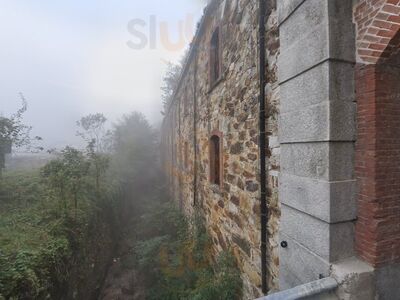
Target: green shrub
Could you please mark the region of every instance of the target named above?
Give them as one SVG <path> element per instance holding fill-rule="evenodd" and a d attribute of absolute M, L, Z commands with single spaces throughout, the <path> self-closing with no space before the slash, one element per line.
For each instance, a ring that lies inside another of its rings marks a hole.
<path fill-rule="evenodd" d="M 219 256 L 212 272 L 208 270 L 202 272 L 194 290 L 191 294 L 189 299 L 198 300 L 216 299 L 217 300 L 240 299 L 242 280 L 241 282 L 240 274 L 235 263 L 233 256 L 228 252 L 222 252 Z"/>
<path fill-rule="evenodd" d="M 111 225 L 109 216 L 112 215 L 112 208 L 106 207 L 104 199 L 109 196 L 105 192 L 101 197 L 97 197 L 96 180 L 87 170 L 91 160 L 78 151 L 68 147 L 59 159 L 51 162 L 44 167 L 41 172 L 7 174 L 1 179 L 0 190 L 0 260 L 0 296 L 6 299 L 54 299 L 71 284 L 78 282 L 78 278 L 72 278 L 71 272 L 84 274 L 91 247 L 96 247 L 106 242 L 95 238 L 105 238 L 108 229 Z"/>
<path fill-rule="evenodd" d="M 211 244 L 201 217 L 197 215 L 191 223 L 170 204 L 162 204 L 157 209 L 152 208 L 151 213 L 144 215 L 137 224 L 142 240 L 138 242 L 135 250 L 137 265 L 146 285 L 147 299 L 152 300 L 175 300 L 188 299 L 204 300 L 208 299 L 225 300 L 240 299 L 241 291 L 241 280 L 239 271 L 236 266 L 233 256 L 226 252 L 220 254 L 215 265 L 211 264 Z"/>

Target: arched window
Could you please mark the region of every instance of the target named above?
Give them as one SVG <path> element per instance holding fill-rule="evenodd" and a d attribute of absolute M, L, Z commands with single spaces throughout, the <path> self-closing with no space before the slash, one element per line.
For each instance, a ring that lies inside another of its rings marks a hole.
<path fill-rule="evenodd" d="M 220 78 L 221 72 L 221 62 L 220 55 L 221 51 L 220 38 L 220 31 L 217 27 L 212 36 L 210 44 L 210 62 L 209 60 L 210 66 L 210 81 L 211 85 L 215 84 Z"/>
<path fill-rule="evenodd" d="M 210 141 L 210 182 L 213 184 L 217 185 L 221 185 L 222 179 L 222 161 L 221 150 L 222 146 L 221 139 L 221 135 L 216 134 L 211 136 Z"/>

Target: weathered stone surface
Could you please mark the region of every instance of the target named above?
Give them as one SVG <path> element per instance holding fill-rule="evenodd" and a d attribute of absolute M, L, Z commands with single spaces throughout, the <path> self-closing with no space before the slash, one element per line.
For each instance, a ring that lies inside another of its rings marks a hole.
<path fill-rule="evenodd" d="M 254 192 L 258 191 L 259 187 L 259 184 L 256 183 L 252 181 L 246 181 L 246 190 L 250 192 Z"/>
<path fill-rule="evenodd" d="M 354 91 L 354 72 L 353 65 L 349 63 L 337 62 L 325 62 L 281 85 L 281 93 L 282 99 L 281 104 L 280 127 L 280 139 L 282 143 L 292 142 L 325 141 L 331 140 L 346 141 L 353 141 L 355 138 L 355 116 Z"/>
<path fill-rule="evenodd" d="M 300 4 L 306 0 L 281 0 L 278 2 L 280 2 L 278 6 L 278 22 L 279 24 L 289 16 L 295 9 L 299 7 Z"/>
<path fill-rule="evenodd" d="M 375 287 L 374 268 L 362 261 L 354 257 L 352 258 L 346 259 L 332 265 L 331 270 L 331 276 L 336 279 L 339 284 L 339 287 L 336 293 L 339 299 L 351 299 L 358 300 L 375 299 L 376 288 Z"/>
<path fill-rule="evenodd" d="M 230 201 L 234 204 L 238 206 L 240 205 L 240 199 L 237 197 L 233 195 L 232 195 L 230 199 Z"/>
<path fill-rule="evenodd" d="M 291 80 L 280 85 L 281 100 L 280 111 L 284 112 L 296 111 L 300 109 L 327 101 L 334 102 L 353 102 L 355 97 L 354 90 L 354 68 L 353 64 L 333 61 L 328 61 L 316 66 L 308 71 L 299 75 Z"/>
<path fill-rule="evenodd" d="M 330 39 L 329 44 L 329 53 L 331 58 L 352 62 L 356 62 L 355 53 L 355 26 L 353 23 L 353 5 L 352 1 L 334 0 L 336 1 L 326 0 L 328 2 L 329 22 L 329 35 Z"/>
<path fill-rule="evenodd" d="M 260 249 L 261 229 L 259 207 L 260 180 L 259 171 L 259 119 L 258 42 L 258 2 L 245 0 L 213 1 L 214 8 L 207 13 L 206 23 L 198 39 L 199 43 L 196 54 L 189 61 L 172 105 L 164 120 L 163 131 L 164 163 L 168 176 L 171 194 L 174 199 L 183 199 L 178 204 L 189 217 L 197 210 L 204 214 L 208 228 L 213 228 L 212 238 L 215 255 L 224 249 L 232 248 L 241 270 L 244 287 L 244 299 L 254 299 L 261 295 L 260 286 L 260 274 L 261 266 Z M 269 82 L 267 98 L 270 110 L 267 124 L 269 136 L 278 138 L 279 90 L 277 72 L 277 60 L 279 53 L 279 35 L 276 10 L 273 1 L 267 1 L 271 13 L 267 19 L 267 33 L 268 40 L 266 53 L 268 62 L 266 73 Z M 271 289 L 276 289 L 278 284 L 278 267 L 277 238 L 280 209 L 277 197 L 272 207 L 268 225 L 268 284 Z M 223 77 L 217 85 L 211 88 L 209 80 L 209 41 L 218 24 L 222 30 L 222 61 Z M 221 151 L 222 179 L 220 185 L 210 184 L 210 156 L 209 146 L 210 134 L 220 132 L 222 139 Z M 270 175 L 268 191 L 272 194 L 278 195 L 279 155 L 279 143 L 275 143 L 274 147 L 266 149 L 271 163 L 268 168 L 275 171 Z M 184 142 L 190 142 L 189 159 L 193 164 L 189 171 L 184 169 Z M 196 100 L 196 120 L 194 120 L 194 100 Z M 182 103 L 192 103 L 186 107 L 187 114 Z M 197 169 L 196 184 L 193 171 Z M 196 195 L 196 205 L 192 206 Z"/>
<path fill-rule="evenodd" d="M 223 201 L 221 200 L 219 201 L 218 202 L 218 206 L 222 208 L 226 207 L 225 206 Z"/>
<path fill-rule="evenodd" d="M 354 39 L 354 31 L 352 23 L 351 6 L 351 1 L 312 0 L 308 0 L 303 2 L 285 22 L 280 27 L 281 51 L 281 55 L 279 59 L 279 72 L 280 82 L 283 82 L 317 65 L 327 59 L 340 59 L 346 61 L 355 62 Z"/>
<path fill-rule="evenodd" d="M 239 142 L 235 143 L 235 144 L 231 146 L 230 153 L 235 155 L 240 154 L 243 152 L 243 144 Z"/>
<path fill-rule="evenodd" d="M 355 194 L 356 190 L 356 180 L 330 182 L 322 180 L 318 180 L 305 177 L 301 177 L 284 173 L 280 174 L 280 194 L 282 203 L 329 223 L 335 223 L 355 220 L 357 215 L 356 208 Z"/>
<path fill-rule="evenodd" d="M 320 141 L 355 141 L 355 112 L 356 110 L 355 103 L 351 102 L 340 103 L 336 102 L 322 102 L 322 103 L 306 107 L 299 110 L 281 114 L 280 131 L 280 137 L 281 143 L 305 142 Z"/>
<path fill-rule="evenodd" d="M 267 2 L 268 8 L 273 10 L 267 19 L 266 48 L 267 61 L 265 74 L 268 82 L 265 89 L 268 110 L 266 128 L 268 143 L 266 149 L 268 180 L 267 192 L 269 209 L 267 249 L 268 253 L 267 274 L 269 290 L 277 290 L 279 285 L 282 289 L 317 279 L 339 269 L 337 260 L 353 254 L 353 221 L 356 217 L 354 165 L 355 116 L 354 77 L 354 36 L 352 20 L 352 3 L 358 1 L 342 0 L 280 0 Z M 197 210 L 203 213 L 211 236 L 215 255 L 224 249 L 232 249 L 240 268 L 244 287 L 244 299 L 253 299 L 260 295 L 260 192 L 258 77 L 258 1 L 241 0 L 223 1 L 214 0 L 196 40 L 198 44 L 189 61 L 163 125 L 164 162 L 171 194 L 185 213 L 190 216 Z M 209 44 L 212 33 L 219 26 L 222 30 L 222 79 L 214 86 L 210 83 Z M 210 184 L 209 138 L 213 132 L 221 132 L 221 184 Z M 343 289 L 338 291 L 343 299 L 354 297 L 347 292 L 356 287 L 364 300 L 370 298 L 369 271 L 351 274 L 343 282 Z M 395 290 L 399 275 L 398 266 L 393 265 L 388 269 L 377 270 L 379 295 L 390 299 L 398 295 L 386 294 L 389 289 Z M 189 167 L 185 167 L 183 150 L 185 143 L 189 143 Z M 281 239 L 289 242 L 289 248 L 279 248 L 278 228 L 281 229 Z M 344 261 L 345 267 L 360 270 L 350 262 Z M 281 203 L 284 208 L 281 219 Z M 277 3 L 279 14 L 274 10 Z M 375 55 L 377 51 L 366 52 Z"/>
<path fill-rule="evenodd" d="M 339 181 L 352 180 L 354 177 L 354 172 L 352 167 L 354 163 L 354 143 L 350 142 L 335 142 L 333 143 L 323 142 L 317 143 L 308 143 L 286 144 L 281 145 L 281 152 L 282 172 L 298 176 L 329 181 Z"/>
<path fill-rule="evenodd" d="M 353 255 L 354 226 L 352 222 L 355 218 L 354 145 L 355 135 L 354 72 L 353 68 L 354 56 L 353 42 L 354 38 L 351 11 L 351 1 L 307 0 L 300 3 L 296 1 L 278 1 L 278 9 L 284 22 L 280 24 L 281 55 L 279 59 L 279 78 L 281 90 L 280 140 L 281 144 L 281 156 L 280 199 L 282 203 L 281 234 L 290 237 L 297 247 L 309 261 L 306 262 L 299 257 L 286 261 L 287 250 L 282 250 L 280 258 L 281 286 L 288 287 L 318 279 L 317 269 L 324 276 L 328 275 L 329 263 Z M 307 273 L 310 268 L 304 264 L 311 264 L 313 272 Z"/>
<path fill-rule="evenodd" d="M 247 240 L 243 238 L 236 234 L 235 233 L 232 237 L 232 242 L 238 246 L 245 254 L 250 257 L 251 255 L 251 249 L 249 244 Z"/>
<path fill-rule="evenodd" d="M 329 263 L 313 253 L 290 237 L 282 233 L 280 235 L 280 240 L 288 243 L 288 248 L 280 248 L 280 271 L 279 278 L 280 290 L 283 290 L 294 287 L 301 284 L 317 280 L 322 276 L 325 277 L 329 276 L 330 267 Z"/>
<path fill-rule="evenodd" d="M 354 224 L 350 222 L 331 224 L 325 222 L 299 211 L 282 204 L 281 232 L 295 240 L 311 251 L 325 260 L 331 262 L 350 257 L 354 254 Z"/>
<path fill-rule="evenodd" d="M 283 82 L 314 66 L 325 59 L 329 57 L 329 37 L 327 7 L 327 1 L 313 0 L 306 0 L 280 27 L 281 54 L 279 60 L 279 81 Z"/>

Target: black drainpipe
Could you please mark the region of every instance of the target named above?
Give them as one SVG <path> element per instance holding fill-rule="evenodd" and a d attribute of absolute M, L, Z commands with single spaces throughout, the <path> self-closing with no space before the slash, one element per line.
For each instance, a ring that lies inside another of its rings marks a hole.
<path fill-rule="evenodd" d="M 267 226 L 268 218 L 267 195 L 267 181 L 266 158 L 266 148 L 267 144 L 266 133 L 266 103 L 265 90 L 266 82 L 265 69 L 266 61 L 265 32 L 266 28 L 265 24 L 266 16 L 266 0 L 259 0 L 259 67 L 260 93 L 259 104 L 260 108 L 259 123 L 259 141 L 260 163 L 260 179 L 261 193 L 260 197 L 261 211 L 261 261 L 262 283 L 262 291 L 265 296 L 268 292 L 267 279 Z"/>

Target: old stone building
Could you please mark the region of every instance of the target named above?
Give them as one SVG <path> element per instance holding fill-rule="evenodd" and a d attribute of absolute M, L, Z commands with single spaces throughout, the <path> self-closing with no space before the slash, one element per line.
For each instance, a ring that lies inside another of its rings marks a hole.
<path fill-rule="evenodd" d="M 398 299 L 400 290 L 400 176 L 400 0 L 212 0 L 205 10 L 172 102 L 167 111 L 162 130 L 163 160 L 172 197 L 187 215 L 192 216 L 196 210 L 203 214 L 216 253 L 229 249 L 234 253 L 242 273 L 245 300 L 326 278 L 333 279 L 328 291 L 330 299 Z"/>

